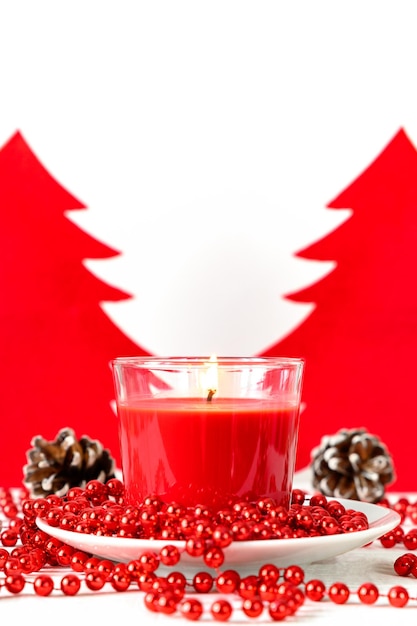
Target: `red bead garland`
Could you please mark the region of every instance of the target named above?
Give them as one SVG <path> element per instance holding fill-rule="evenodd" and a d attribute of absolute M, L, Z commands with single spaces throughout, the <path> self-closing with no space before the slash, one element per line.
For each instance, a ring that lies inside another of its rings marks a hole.
<path fill-rule="evenodd" d="M 45 597 L 57 590 L 68 596 L 75 595 L 80 591 L 82 583 L 91 591 L 98 591 L 108 584 L 116 591 L 123 592 L 135 585 L 144 593 L 144 603 L 148 610 L 168 615 L 178 612 L 188 620 L 198 621 L 207 610 L 196 595 L 186 596 L 187 590 L 195 594 L 220 593 L 211 603 L 208 611 L 214 621 L 228 621 L 235 610 L 241 610 L 248 618 L 256 618 L 266 611 L 273 621 L 280 621 L 296 613 L 306 600 L 317 602 L 327 599 L 336 604 L 345 604 L 355 594 L 362 604 L 372 605 L 384 596 L 392 607 L 405 607 L 412 599 L 404 587 L 396 584 L 383 596 L 373 583 L 365 582 L 356 590 L 350 590 L 344 582 L 336 581 L 327 588 L 321 580 L 304 581 L 304 570 L 296 564 L 282 569 L 266 562 L 257 572 L 242 578 L 234 569 L 221 569 L 225 561 L 224 549 L 234 541 L 268 538 L 295 538 L 357 531 L 368 527 L 368 520 L 364 514 L 316 493 L 305 505 L 305 493 L 295 489 L 289 512 L 268 499 L 230 502 L 230 507 L 215 514 L 203 506 L 188 510 L 174 503 L 166 504 L 154 497 L 149 497 L 138 507 L 123 504 L 123 484 L 115 478 L 104 484 L 90 480 L 85 489 L 73 488 L 62 498 L 55 495 L 31 500 L 23 489 L 20 493 L 20 502 L 16 503 L 8 490 L 0 489 L 0 507 L 9 524 L 0 534 L 0 570 L 4 572 L 0 585 L 12 594 L 19 594 L 27 584 L 32 584 L 35 594 Z M 148 550 L 129 563 L 115 563 L 75 549 L 39 530 L 36 523 L 36 517 L 42 517 L 51 525 L 77 532 L 111 536 L 166 539 L 167 543 L 158 553 Z M 417 550 L 417 528 L 406 532 L 400 526 L 379 539 L 386 549 L 402 543 L 408 551 L 396 559 L 393 570 L 400 576 L 417 576 L 417 556 L 410 551 Z M 180 563 L 182 551 L 169 543 L 179 539 L 184 541 L 183 551 L 192 556 L 202 556 L 204 563 L 214 572 L 200 571 L 188 582 L 182 572 L 173 570 L 167 577 L 156 574 L 160 564 L 173 569 Z M 380 503 L 399 512 L 402 520 L 417 524 L 417 503 L 412 504 L 403 498 L 393 505 L 386 500 Z M 27 578 L 43 569 L 46 565 L 70 567 L 74 573 L 64 574 L 57 589 L 52 578 L 44 573 Z M 239 606 L 226 599 L 226 594 L 240 601 Z"/>

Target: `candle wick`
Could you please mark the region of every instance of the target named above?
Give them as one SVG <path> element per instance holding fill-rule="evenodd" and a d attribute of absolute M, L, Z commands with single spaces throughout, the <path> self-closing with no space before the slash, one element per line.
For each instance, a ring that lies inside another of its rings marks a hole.
<path fill-rule="evenodd" d="M 214 389 L 209 389 L 208 392 L 207 401 L 209 402 L 211 401 L 213 397 L 216 392 L 216 390 Z"/>

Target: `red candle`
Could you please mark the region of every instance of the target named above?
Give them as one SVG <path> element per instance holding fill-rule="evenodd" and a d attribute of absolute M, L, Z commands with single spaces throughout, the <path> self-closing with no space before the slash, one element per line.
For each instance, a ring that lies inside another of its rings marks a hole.
<path fill-rule="evenodd" d="M 272 497 L 280 504 L 288 506 L 295 460 L 298 428 L 298 406 L 281 406 L 254 399 L 215 398 L 211 402 L 201 398 L 156 399 L 119 407 L 121 456 L 124 481 L 130 502 L 141 502 L 147 495 L 157 494 L 166 502 L 176 501 L 186 505 L 201 503 L 217 508 L 225 506 L 231 497 Z"/>
<path fill-rule="evenodd" d="M 148 496 L 157 496 L 167 503 L 174 502 L 187 506 L 202 504 L 222 509 L 233 499 L 271 497 L 279 504 L 288 506 L 290 501 L 297 442 L 303 363 L 301 359 L 265 358 L 221 358 L 213 361 L 206 358 L 137 357 L 116 359 L 112 362 L 116 394 L 123 475 L 126 497 L 132 504 L 139 504 Z"/>

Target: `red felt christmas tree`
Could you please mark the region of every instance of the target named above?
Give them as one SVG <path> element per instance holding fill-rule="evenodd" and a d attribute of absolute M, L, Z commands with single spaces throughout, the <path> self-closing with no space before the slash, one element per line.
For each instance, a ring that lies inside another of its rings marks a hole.
<path fill-rule="evenodd" d="M 145 354 L 113 324 L 101 308 L 100 303 L 125 299 L 128 295 L 100 281 L 86 269 L 82 260 L 109 258 L 118 253 L 89 236 L 66 217 L 65 211 L 86 208 L 53 178 L 35 156 L 19 131 L 0 149 L 0 289 L 1 293 L 0 316 L 0 402 L 1 436 L 0 475 L 5 486 L 21 485 L 24 466 L 32 437 L 39 434 L 52 441 L 61 427 L 72 427 L 80 438 L 84 434 L 102 442 L 119 464 L 118 425 L 111 404 L 114 397 L 113 384 L 108 362 L 117 355 Z"/>
<path fill-rule="evenodd" d="M 303 397 L 305 409 L 302 415 L 299 441 L 298 468 L 310 464 L 310 454 L 323 435 L 332 434 L 341 428 L 363 427 L 380 438 L 390 451 L 397 477 L 392 487 L 398 490 L 415 490 L 415 444 L 417 433 L 415 406 L 417 340 L 417 290 L 414 285 L 417 269 L 417 151 L 404 131 L 400 130 L 380 154 L 361 175 L 327 206 L 331 209 L 352 209 L 352 215 L 339 227 L 319 241 L 298 253 L 301 258 L 336 262 L 336 268 L 317 283 L 287 297 L 295 302 L 314 303 L 316 308 L 300 326 L 265 353 L 306 357 L 306 370 Z"/>

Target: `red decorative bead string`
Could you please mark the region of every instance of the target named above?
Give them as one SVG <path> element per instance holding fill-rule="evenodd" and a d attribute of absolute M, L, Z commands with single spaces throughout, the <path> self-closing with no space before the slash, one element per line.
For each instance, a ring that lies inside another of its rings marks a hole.
<path fill-rule="evenodd" d="M 222 569 L 225 559 L 224 549 L 234 541 L 307 537 L 345 533 L 368 528 L 367 515 L 317 494 L 312 496 L 307 505 L 303 491 L 295 490 L 289 512 L 269 499 L 261 499 L 255 502 L 235 500 L 229 507 L 215 513 L 203 506 L 186 509 L 175 503 L 166 504 L 154 497 L 146 498 L 139 507 L 124 503 L 122 482 L 114 478 L 105 484 L 91 480 L 84 489 L 72 487 L 63 498 L 56 495 L 33 499 L 23 490 L 13 496 L 10 490 L 0 489 L 0 508 L 8 523 L 1 533 L 0 564 L 0 587 L 12 594 L 19 594 L 27 584 L 32 584 L 36 595 L 48 596 L 57 590 L 68 596 L 75 595 L 80 591 L 82 582 L 90 591 L 100 591 L 106 584 L 119 592 L 135 587 L 144 593 L 144 603 L 148 610 L 165 614 L 179 613 L 191 621 L 198 620 L 207 610 L 214 621 L 228 621 L 235 610 L 241 610 L 247 617 L 255 618 L 267 612 L 273 621 L 280 621 L 296 613 L 306 600 L 317 602 L 326 599 L 336 604 L 344 604 L 354 595 L 364 604 L 374 604 L 383 596 L 392 607 L 402 607 L 416 600 L 400 585 L 392 586 L 384 596 L 373 583 L 366 582 L 354 591 L 342 582 L 334 582 L 327 589 L 321 580 L 305 580 L 304 570 L 296 565 L 282 568 L 266 563 L 255 573 L 242 577 L 233 569 Z M 148 549 L 128 563 L 116 563 L 75 549 L 40 530 L 35 522 L 39 516 L 51 525 L 76 532 L 108 536 L 164 539 L 167 543 L 158 553 Z M 408 550 L 417 550 L 417 529 L 411 529 L 406 534 L 401 525 L 378 540 L 384 548 L 390 548 L 402 543 Z M 176 568 L 183 554 L 203 558 L 205 565 L 213 571 L 198 571 L 190 581 Z M 396 559 L 393 570 L 400 576 L 417 576 L 417 556 L 410 551 Z M 417 524 L 417 503 L 410 503 L 404 498 L 392 505 L 386 500 L 380 503 L 399 512 L 402 520 Z M 62 566 L 73 570 L 62 577 L 58 587 L 47 571 L 48 566 Z M 204 606 L 203 595 L 215 591 L 219 592 L 213 601 L 211 593 L 209 608 Z M 171 570 L 166 576 L 156 574 L 160 565 Z M 181 539 L 184 543 L 182 550 L 169 542 Z"/>

